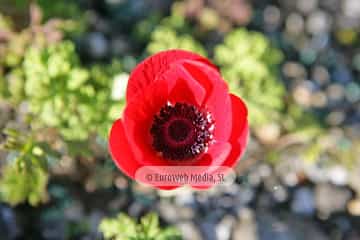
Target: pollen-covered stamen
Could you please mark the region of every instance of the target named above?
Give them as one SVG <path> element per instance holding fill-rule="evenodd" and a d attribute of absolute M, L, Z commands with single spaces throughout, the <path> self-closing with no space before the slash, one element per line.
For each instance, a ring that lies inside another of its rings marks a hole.
<path fill-rule="evenodd" d="M 210 113 L 199 109 L 195 106 L 184 103 L 177 103 L 174 105 L 168 104 L 161 108 L 160 112 L 155 117 L 150 131 L 153 138 L 153 146 L 155 150 L 161 154 L 164 158 L 174 160 L 182 160 L 192 158 L 204 152 L 211 143 L 213 138 L 214 122 Z"/>

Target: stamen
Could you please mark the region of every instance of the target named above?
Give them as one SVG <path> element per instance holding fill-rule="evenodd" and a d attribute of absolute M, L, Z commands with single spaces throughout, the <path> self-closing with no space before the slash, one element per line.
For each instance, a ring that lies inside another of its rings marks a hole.
<path fill-rule="evenodd" d="M 153 148 L 163 156 L 164 158 L 174 160 L 181 160 L 193 158 L 206 151 L 206 150 L 211 143 L 213 138 L 214 122 L 210 113 L 205 111 L 200 110 L 196 107 L 192 105 L 184 103 L 177 103 L 174 105 L 168 104 L 161 108 L 158 114 L 154 116 L 154 120 L 150 132 L 153 138 Z"/>

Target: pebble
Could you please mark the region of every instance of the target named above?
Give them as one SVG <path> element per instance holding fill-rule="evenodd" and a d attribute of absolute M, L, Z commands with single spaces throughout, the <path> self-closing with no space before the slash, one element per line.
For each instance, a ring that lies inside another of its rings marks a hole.
<path fill-rule="evenodd" d="M 318 0 L 309 0 L 305 1 L 301 0 L 297 0 L 296 2 L 296 6 L 298 10 L 305 14 L 309 14 L 310 13 L 316 9 L 317 9 L 318 5 Z"/>
<path fill-rule="evenodd" d="M 325 33 L 329 32 L 331 25 L 331 19 L 327 13 L 323 11 L 319 10 L 317 10 L 309 15 L 306 22 L 306 28 L 309 33 L 316 35 L 321 33 Z"/>
<path fill-rule="evenodd" d="M 129 215 L 133 217 L 139 217 L 145 210 L 145 206 L 141 204 L 137 201 L 134 201 L 130 206 L 128 210 Z"/>
<path fill-rule="evenodd" d="M 304 19 L 300 14 L 296 13 L 292 13 L 287 17 L 286 22 L 286 31 L 291 34 L 296 35 L 298 35 L 302 33 L 304 28 L 305 22 L 304 24 Z"/>
<path fill-rule="evenodd" d="M 258 239 L 263 240 L 301 240 L 306 239 L 327 240 L 329 239 L 322 231 L 321 229 L 317 227 L 317 224 L 309 219 L 303 220 L 305 219 L 300 218 L 293 214 L 285 214 L 273 213 L 266 211 L 260 211 L 257 213 Z"/>
<path fill-rule="evenodd" d="M 261 177 L 260 176 L 257 172 L 253 171 L 254 172 L 250 172 L 247 177 L 247 179 L 249 183 L 252 187 L 256 187 L 256 186 L 260 185 L 261 181 Z"/>
<path fill-rule="evenodd" d="M 120 36 L 114 37 L 116 38 L 111 39 L 111 44 L 110 42 L 111 48 L 111 54 L 115 56 L 119 56 L 124 55 L 124 54 L 129 52 L 131 47 L 128 41 L 125 37 Z"/>
<path fill-rule="evenodd" d="M 127 0 L 105 0 L 106 4 L 113 5 L 117 5 L 122 4 Z"/>
<path fill-rule="evenodd" d="M 342 9 L 344 13 L 344 15 L 348 17 L 353 18 L 359 19 L 360 15 L 360 4 L 358 0 L 343 0 L 342 3 Z"/>
<path fill-rule="evenodd" d="M 71 205 L 65 208 L 64 213 L 65 218 L 71 220 L 76 221 L 80 221 L 84 216 L 84 212 L 82 203 L 78 201 L 73 201 Z"/>
<path fill-rule="evenodd" d="M 108 52 L 108 42 L 103 33 L 99 32 L 91 32 L 93 33 L 89 33 L 86 39 L 86 43 L 89 49 L 88 50 L 89 53 L 91 57 L 92 57 L 95 59 L 100 59 L 105 57 Z"/>
<path fill-rule="evenodd" d="M 291 172 L 284 173 L 282 179 L 282 180 L 287 186 L 292 187 L 297 185 L 299 181 L 297 174 L 295 172 L 289 171 Z"/>
<path fill-rule="evenodd" d="M 266 25 L 271 29 L 277 28 L 280 24 L 281 20 L 281 13 L 279 8 L 273 5 L 269 5 L 271 6 L 267 6 L 264 11 L 264 20 Z"/>
<path fill-rule="evenodd" d="M 274 122 L 272 123 L 266 124 L 259 127 L 255 129 L 255 133 L 259 140 L 263 142 L 265 144 L 271 144 L 276 142 L 280 136 L 280 132 L 281 130 L 279 124 L 278 124 Z"/>
<path fill-rule="evenodd" d="M 176 222 L 179 217 L 180 212 L 175 206 L 175 205 L 170 203 L 170 202 L 164 200 L 159 203 L 158 208 L 160 216 L 165 220 L 170 223 L 172 223 Z"/>
<path fill-rule="evenodd" d="M 305 165 L 304 166 L 304 171 L 306 176 L 313 182 L 317 183 L 321 183 L 327 181 L 327 177 L 326 174 L 327 172 L 325 168 L 320 166 L 321 165 L 313 164 L 307 164 Z"/>
<path fill-rule="evenodd" d="M 327 0 L 325 1 L 320 1 L 319 4 L 321 7 L 330 11 L 338 11 L 340 8 L 339 3 L 341 2 L 337 0 Z"/>
<path fill-rule="evenodd" d="M 57 216 L 57 218 L 47 219 L 46 221 L 42 221 L 41 226 L 42 230 L 41 233 L 43 238 L 46 239 L 54 239 L 56 240 L 65 239 L 66 229 L 66 222 L 61 217 Z"/>
<path fill-rule="evenodd" d="M 351 193 L 348 189 L 344 188 L 337 187 L 333 185 L 327 183 L 318 184 L 315 188 L 315 200 L 317 209 L 319 213 L 322 218 L 328 218 L 332 213 L 340 211 L 345 211 L 347 204 L 351 197 Z"/>
<path fill-rule="evenodd" d="M 309 216 L 313 215 L 315 211 L 315 202 L 313 190 L 307 187 L 304 187 L 297 189 L 294 194 L 291 206 L 292 211 L 298 214 Z"/>
<path fill-rule="evenodd" d="M 284 186 L 280 185 L 277 185 L 273 187 L 273 192 L 272 190 L 273 196 L 275 200 L 276 201 L 280 203 L 284 202 L 288 199 L 289 195 L 288 191 L 287 190 Z"/>
<path fill-rule="evenodd" d="M 287 77 L 292 78 L 306 78 L 307 72 L 304 66 L 299 63 L 295 62 L 286 62 L 283 66 L 282 70 L 284 75 Z"/>
<path fill-rule="evenodd" d="M 311 102 L 311 106 L 319 108 L 321 108 L 325 107 L 328 101 L 327 102 L 327 97 L 322 91 L 318 91 L 313 94 L 312 93 L 310 100 Z"/>
<path fill-rule="evenodd" d="M 348 172 L 346 168 L 340 165 L 339 165 L 331 167 L 328 171 L 328 177 L 330 182 L 336 185 L 340 186 L 344 186 L 348 183 L 349 175 L 348 177 Z"/>
<path fill-rule="evenodd" d="M 180 231 L 183 239 L 186 240 L 201 240 L 203 239 L 199 230 L 196 225 L 192 222 L 188 221 L 184 222 L 177 223 L 176 226 Z"/>
<path fill-rule="evenodd" d="M 321 33 L 323 34 L 317 34 L 311 38 L 310 47 L 318 52 L 327 48 L 330 42 L 330 38 L 329 34 L 325 33 Z"/>
<path fill-rule="evenodd" d="M 353 171 L 350 173 L 349 180 L 349 184 L 354 191 L 360 196 L 360 164 L 358 163 L 357 165 L 353 167 Z"/>
<path fill-rule="evenodd" d="M 262 179 L 269 177 L 272 173 L 272 168 L 267 164 L 262 164 L 260 165 L 259 165 L 257 170 Z"/>
<path fill-rule="evenodd" d="M 236 220 L 233 216 L 229 215 L 226 215 L 216 226 L 216 230 L 215 228 L 217 239 L 220 240 L 226 240 L 230 239 L 232 231 L 236 222 Z"/>
<path fill-rule="evenodd" d="M 276 189 L 279 187 L 279 181 L 277 177 L 273 174 L 269 176 L 265 178 L 264 178 L 263 182 L 264 182 L 263 184 L 266 191 L 271 193 Z"/>
<path fill-rule="evenodd" d="M 328 83 L 330 79 L 330 75 L 327 69 L 323 66 L 319 65 L 315 65 L 312 72 L 311 76 L 314 81 L 321 86 L 322 86 Z"/>
<path fill-rule="evenodd" d="M 304 106 L 307 107 L 311 105 L 311 96 L 312 94 L 311 89 L 304 85 L 297 85 L 292 92 L 294 100 L 299 104 Z"/>
<path fill-rule="evenodd" d="M 358 71 L 360 71 L 360 53 L 356 53 L 353 58 L 352 63 L 354 68 Z"/>
<path fill-rule="evenodd" d="M 345 113 L 343 111 L 339 110 L 340 111 L 334 111 L 328 114 L 326 118 L 326 122 L 332 126 L 337 126 L 341 125 L 344 121 L 346 117 Z"/>
<path fill-rule="evenodd" d="M 262 192 L 257 194 L 257 204 L 258 208 L 263 209 L 269 209 L 273 208 L 276 204 L 276 202 L 274 200 L 272 193 L 264 192 Z"/>
<path fill-rule="evenodd" d="M 177 193 L 176 197 L 175 202 L 180 205 L 189 205 L 194 203 L 195 199 L 194 195 L 192 190 L 183 188 L 181 188 Z M 169 192 L 168 190 L 167 192 Z M 173 192 L 172 190 L 171 192 Z"/>
<path fill-rule="evenodd" d="M 330 84 L 327 88 L 326 90 L 327 96 L 330 101 L 340 101 L 344 98 L 345 94 L 345 90 L 343 86 L 339 84 Z"/>
<path fill-rule="evenodd" d="M 201 220 L 199 224 L 199 226 L 203 239 L 210 240 L 217 240 L 216 229 L 215 223 L 214 222 L 210 222 Z"/>
<path fill-rule="evenodd" d="M 9 239 L 15 239 L 21 234 L 21 230 L 18 225 L 15 213 L 11 208 L 2 204 L 0 204 L 0 238 Z"/>
<path fill-rule="evenodd" d="M 355 199 L 353 200 L 352 200 L 348 203 L 347 208 L 350 214 L 352 214 L 354 216 L 360 216 L 360 199 Z"/>
<path fill-rule="evenodd" d="M 240 207 L 248 204 L 254 199 L 255 195 L 254 189 L 250 186 L 242 186 L 240 190 L 236 196 L 235 199 L 235 205 Z"/>
<path fill-rule="evenodd" d="M 254 214 L 252 210 L 250 209 L 243 209 L 240 216 L 239 215 L 239 220 L 235 225 L 234 230 L 232 234 L 232 238 L 230 239 L 237 240 L 245 240 L 243 239 L 250 240 L 256 240 L 258 239 L 257 232 L 257 227 Z"/>
<path fill-rule="evenodd" d="M 345 91 L 346 98 L 349 102 L 354 103 L 360 100 L 360 85 L 353 82 L 347 85 Z"/>
<path fill-rule="evenodd" d="M 317 51 L 310 47 L 305 47 L 300 50 L 300 58 L 301 62 L 307 65 L 309 65 L 314 64 L 317 57 Z"/>
<path fill-rule="evenodd" d="M 343 65 L 338 65 L 335 70 L 333 74 L 333 77 L 335 81 L 341 84 L 343 84 L 350 83 L 352 80 L 352 75 L 351 73 L 347 67 Z"/>
<path fill-rule="evenodd" d="M 94 210 L 90 212 L 90 213 L 87 217 L 88 222 L 90 230 L 90 232 L 95 236 L 91 239 L 100 239 L 100 234 L 98 230 L 98 227 L 101 221 L 101 220 L 105 218 L 105 213 L 99 210 Z"/>

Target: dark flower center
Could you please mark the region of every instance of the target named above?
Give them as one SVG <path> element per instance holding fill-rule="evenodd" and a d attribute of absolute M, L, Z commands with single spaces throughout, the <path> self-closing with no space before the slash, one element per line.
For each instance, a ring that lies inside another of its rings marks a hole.
<path fill-rule="evenodd" d="M 163 156 L 164 158 L 174 160 L 182 160 L 192 158 L 206 151 L 213 138 L 214 122 L 210 113 L 199 109 L 195 106 L 184 103 L 176 103 L 175 105 L 167 104 L 162 108 L 158 114 L 154 116 L 154 120 L 150 132 L 153 138 L 153 148 Z"/>
<path fill-rule="evenodd" d="M 184 119 L 176 119 L 169 125 L 168 130 L 169 136 L 176 141 L 180 142 L 183 141 L 191 134 L 192 128 L 191 122 L 187 121 Z"/>

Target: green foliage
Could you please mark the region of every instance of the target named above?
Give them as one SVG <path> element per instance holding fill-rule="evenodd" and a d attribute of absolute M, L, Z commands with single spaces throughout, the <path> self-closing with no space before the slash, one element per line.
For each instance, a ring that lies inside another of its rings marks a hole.
<path fill-rule="evenodd" d="M 148 17 L 136 23 L 132 32 L 132 37 L 138 42 L 142 44 L 147 44 L 150 40 L 152 32 L 154 31 L 159 24 L 161 20 L 161 16 L 158 14 L 153 14 Z"/>
<path fill-rule="evenodd" d="M 78 1 L 74 0 L 55 0 L 51 1 L 45 0 L 36 0 L 36 2 L 43 10 L 45 20 L 46 19 L 55 18 L 53 17 L 68 18 L 78 18 L 82 16 L 82 12 L 79 7 L 78 5 Z"/>
<path fill-rule="evenodd" d="M 179 35 L 173 30 L 166 27 L 160 26 L 152 33 L 151 41 L 147 47 L 148 54 L 153 54 L 163 50 L 172 49 L 181 49 L 190 51 L 195 52 L 206 57 L 206 53 L 203 47 L 198 43 L 189 35 Z"/>
<path fill-rule="evenodd" d="M 115 218 L 106 218 L 102 220 L 99 226 L 99 231 L 104 235 L 105 239 L 124 240 L 170 240 L 181 239 L 180 233 L 176 229 L 172 228 L 168 228 L 162 229 L 159 225 L 159 220 L 157 214 L 151 213 L 141 218 L 140 223 L 135 223 L 137 222 L 125 214 L 121 213 Z"/>
<path fill-rule="evenodd" d="M 277 73 L 278 67 L 282 59 L 282 53 L 277 49 L 271 46 L 270 42 L 263 34 L 255 32 L 248 31 L 244 29 L 237 29 L 230 33 L 226 36 L 224 42 L 215 48 L 215 61 L 220 67 L 224 77 L 229 83 L 231 90 L 240 96 L 244 98 L 250 110 L 250 123 L 254 126 L 264 124 L 273 121 L 278 121 L 281 112 L 284 106 L 283 106 L 285 91 L 284 86 L 277 79 Z"/>
<path fill-rule="evenodd" d="M 151 39 L 147 47 L 147 51 L 150 55 L 164 50 L 171 49 L 182 49 L 195 52 L 201 55 L 206 56 L 206 52 L 202 45 L 198 42 L 185 30 L 189 29 L 183 17 L 177 15 L 173 15 L 169 17 L 162 20 L 160 25 L 156 27 L 151 36 Z"/>
<path fill-rule="evenodd" d="M 23 81 L 23 73 L 19 65 L 21 64 L 26 46 L 30 40 L 28 35 L 24 32 L 18 34 L 14 34 L 12 30 L 13 25 L 10 19 L 5 16 L 0 14 L 0 29 L 4 30 L 0 34 L 0 38 L 3 42 L 0 42 L 0 97 L 7 98 L 14 95 L 13 101 L 18 102 L 23 96 L 22 87 Z"/>
<path fill-rule="evenodd" d="M 25 55 L 23 67 L 26 80 L 24 87 L 25 94 L 30 106 L 30 110 L 34 115 L 38 117 L 38 121 L 34 123 L 42 127 L 53 127 L 57 129 L 66 140 L 84 140 L 88 138 L 91 133 L 100 133 L 105 137 L 112 121 L 114 120 L 113 107 L 115 103 L 111 98 L 112 77 L 115 73 L 120 71 L 118 62 L 108 67 L 94 66 L 90 69 L 86 69 L 81 66 L 73 44 L 67 41 L 65 41 L 42 49 L 36 48 L 30 48 Z M 118 104 L 119 112 L 121 109 Z"/>
<path fill-rule="evenodd" d="M 48 173 L 37 165 L 32 163 L 30 167 L 21 171 L 16 165 L 11 164 L 5 167 L 3 171 L 3 176 L 0 183 L 0 199 L 5 202 L 9 203 L 11 205 L 16 205 L 27 201 L 31 205 L 35 206 L 46 199 L 46 187 L 48 180 Z"/>
<path fill-rule="evenodd" d="M 11 20 L 7 17 L 3 15 L 0 12 L 0 29 L 2 29 L 2 31 L 7 31 L 11 30 L 12 26 L 12 24 Z"/>
<path fill-rule="evenodd" d="M 41 10 L 34 5 L 31 10 L 32 23 L 37 27 L 31 26 L 18 33 L 11 30 L 11 23 L 4 17 L 0 19 L 0 25 L 8 26 L 2 37 L 5 41 L 0 43 L 0 96 L 7 99 L 16 106 L 23 101 L 29 102 L 31 113 L 40 121 L 34 121 L 33 125 L 37 127 L 53 127 L 58 129 L 60 133 L 66 140 L 75 141 L 88 139 L 90 133 L 98 133 L 105 138 L 112 123 L 121 113 L 121 102 L 111 99 L 111 93 L 114 75 L 121 71 L 120 63 L 115 62 L 109 65 L 95 65 L 85 68 L 81 65 L 73 43 L 66 41 L 61 41 L 61 32 L 58 28 L 65 26 L 65 22 L 51 20 L 41 26 Z M 44 4 L 46 1 L 38 0 Z"/>
<path fill-rule="evenodd" d="M 36 0 L 35 2 L 41 10 L 43 19 L 50 22 L 58 22 L 58 27 L 62 30 L 63 34 L 71 36 L 76 35 L 83 33 L 86 29 L 87 25 L 85 17 L 83 13 L 79 7 L 79 2 L 76 0 L 56 0 L 52 1 L 44 0 Z M 57 20 L 61 19 L 61 21 Z"/>
<path fill-rule="evenodd" d="M 34 206 L 47 199 L 46 188 L 48 180 L 47 160 L 44 148 L 41 144 L 34 141 L 33 136 L 22 135 L 17 131 L 13 129 L 7 129 L 3 132 L 7 135 L 7 139 L 3 146 L 5 149 L 10 151 L 9 156 L 12 156 L 11 162 L 6 165 L 2 172 L 2 177 L 0 180 L 0 200 L 12 205 L 16 205 L 27 201 L 30 204 Z"/>
<path fill-rule="evenodd" d="M 69 20 L 52 19 L 42 24 L 42 11 L 38 6 L 32 5 L 30 12 L 30 25 L 26 28 L 19 32 L 14 31 L 14 25 L 10 18 L 0 14 L 0 27 L 2 30 L 0 34 L 0 96 L 9 100 L 16 105 L 25 99 L 24 89 L 25 79 L 23 66 L 24 56 L 28 49 L 33 47 L 40 49 L 57 42 L 61 41 L 64 33 L 77 32 L 79 28 L 79 23 L 75 21 Z"/>
<path fill-rule="evenodd" d="M 51 0 L 53 1 L 43 0 L 2 0 L 3 7 L 7 7 L 12 6 L 17 11 L 25 9 L 29 7 L 30 3 L 34 3 L 38 5 L 42 10 L 45 19 L 47 20 L 51 18 L 78 18 L 82 16 L 82 13 L 79 7 L 79 2 L 76 0 Z"/>

